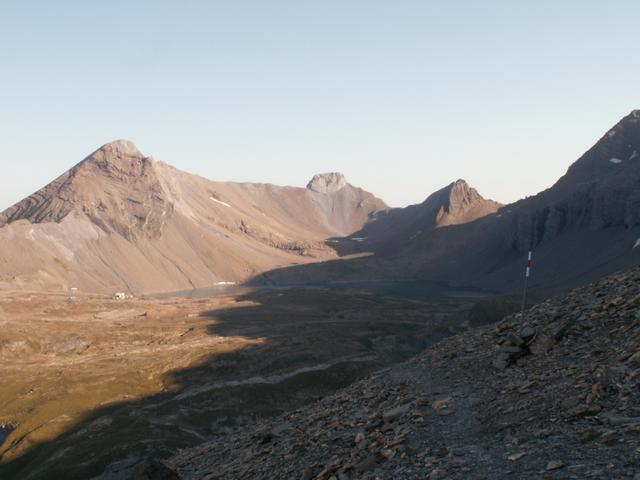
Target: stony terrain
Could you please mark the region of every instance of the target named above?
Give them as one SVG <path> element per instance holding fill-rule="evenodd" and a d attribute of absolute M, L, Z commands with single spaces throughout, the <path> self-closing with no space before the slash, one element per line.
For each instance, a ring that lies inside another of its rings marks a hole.
<path fill-rule="evenodd" d="M 184 451 L 168 461 L 167 479 L 176 473 L 182 479 L 297 479 L 301 480 L 390 479 L 507 479 L 520 478 L 607 479 L 640 478 L 640 269 L 634 269 L 573 291 L 566 297 L 544 301 L 523 314 L 510 315 L 497 324 L 447 338 L 404 364 L 378 372 L 313 405 L 232 432 L 206 444 Z"/>

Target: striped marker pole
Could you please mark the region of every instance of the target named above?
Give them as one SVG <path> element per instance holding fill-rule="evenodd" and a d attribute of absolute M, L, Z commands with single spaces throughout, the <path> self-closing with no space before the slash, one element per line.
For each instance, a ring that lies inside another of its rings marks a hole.
<path fill-rule="evenodd" d="M 528 281 L 530 274 L 532 266 L 532 251 L 528 252 L 527 264 L 525 274 L 525 276 L 523 294 L 521 312 L 523 314 L 525 309 Z"/>

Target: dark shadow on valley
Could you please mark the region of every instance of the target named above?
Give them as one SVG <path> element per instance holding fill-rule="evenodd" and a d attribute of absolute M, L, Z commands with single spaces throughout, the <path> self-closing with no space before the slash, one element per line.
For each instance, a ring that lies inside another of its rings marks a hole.
<path fill-rule="evenodd" d="M 10 479 L 82 479 L 100 475 L 111 463 L 110 471 L 125 471 L 142 458 L 164 459 L 179 449 L 194 446 L 234 428 L 301 407 L 345 386 L 375 370 L 411 357 L 431 344 L 468 327 L 497 320 L 517 307 L 516 299 L 489 297 L 481 300 L 421 294 L 410 296 L 343 292 L 318 288 L 306 289 L 255 289 L 237 298 L 238 307 L 202 312 L 200 317 L 211 318 L 206 335 L 217 337 L 222 344 L 240 337 L 252 343 L 224 353 L 211 353 L 195 365 L 166 374 L 163 379 L 165 391 L 139 400 L 118 402 L 88 412 L 75 427 L 49 442 L 33 446 L 26 454 L 0 466 L 0 477 Z M 19 443 L 20 438 L 9 438 L 8 442 Z"/>

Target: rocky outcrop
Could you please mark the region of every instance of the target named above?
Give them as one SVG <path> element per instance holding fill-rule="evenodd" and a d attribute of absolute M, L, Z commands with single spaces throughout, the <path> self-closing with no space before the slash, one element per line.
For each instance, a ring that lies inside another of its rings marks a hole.
<path fill-rule="evenodd" d="M 110 464 L 105 471 L 100 476 L 95 478 L 95 480 L 180 480 L 179 476 L 165 465 L 157 460 L 150 458 L 131 458 Z"/>
<path fill-rule="evenodd" d="M 342 173 L 336 172 L 329 172 L 331 173 L 315 174 L 307 185 L 307 189 L 315 192 L 329 195 L 337 192 L 347 185 L 346 177 Z"/>

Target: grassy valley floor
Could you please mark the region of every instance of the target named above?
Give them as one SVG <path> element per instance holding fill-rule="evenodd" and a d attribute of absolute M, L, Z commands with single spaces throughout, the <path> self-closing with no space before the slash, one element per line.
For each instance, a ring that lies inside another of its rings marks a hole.
<path fill-rule="evenodd" d="M 89 478 L 102 473 L 114 461 L 135 461 L 141 457 L 166 458 L 178 450 L 216 438 L 237 427 L 286 412 L 323 397 L 380 368 L 407 359 L 434 342 L 466 328 L 478 313 L 477 299 L 455 298 L 410 298 L 365 294 L 342 294 L 336 291 L 291 289 L 279 290 L 260 289 L 204 298 L 156 298 L 119 301 L 99 296 L 79 296 L 70 301 L 65 295 L 3 292 L 0 297 L 0 425 L 7 425 L 0 449 L 0 478 Z"/>

